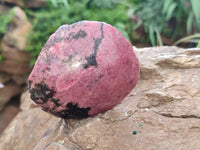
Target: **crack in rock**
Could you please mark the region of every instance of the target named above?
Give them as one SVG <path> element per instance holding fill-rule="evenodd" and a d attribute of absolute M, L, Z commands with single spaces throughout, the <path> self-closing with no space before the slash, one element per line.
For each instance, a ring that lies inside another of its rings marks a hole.
<path fill-rule="evenodd" d="M 166 67 L 180 69 L 198 68 L 200 67 L 200 61 L 196 58 L 190 57 L 186 55 L 177 55 L 171 56 L 171 54 L 168 58 L 168 56 L 164 56 L 167 58 L 163 58 L 161 57 L 156 63 L 156 65 L 158 65 L 162 67 Z"/>
<path fill-rule="evenodd" d="M 84 150 L 84 148 L 78 144 L 78 143 L 73 140 L 72 139 L 69 135 L 68 138 L 68 140 L 72 143 L 76 145 L 76 147 L 80 150 Z"/>
<path fill-rule="evenodd" d="M 183 115 L 175 116 L 171 114 L 167 113 L 159 113 L 155 111 L 152 111 L 155 113 L 164 117 L 173 118 L 187 119 L 192 119 L 190 118 L 195 119 L 200 119 L 200 117 L 199 117 L 195 115 Z"/>
<path fill-rule="evenodd" d="M 183 98 L 179 97 L 172 96 L 168 94 L 158 91 L 149 91 L 145 93 L 146 98 L 147 96 L 146 100 L 147 106 L 139 106 L 143 108 L 143 107 L 147 107 L 149 108 L 154 107 L 158 107 L 162 105 L 164 105 L 173 101 L 176 101 L 183 100 Z M 142 105 L 142 104 L 143 103 L 139 104 Z M 144 101 L 145 103 L 145 98 Z"/>

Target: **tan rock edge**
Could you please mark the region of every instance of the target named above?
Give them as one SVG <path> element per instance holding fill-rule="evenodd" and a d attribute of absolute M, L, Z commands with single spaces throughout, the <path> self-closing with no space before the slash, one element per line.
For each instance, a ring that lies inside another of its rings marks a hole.
<path fill-rule="evenodd" d="M 168 150 L 200 150 L 200 59 L 200 49 L 183 49 L 175 47 L 153 47 L 151 48 L 135 49 L 139 58 L 141 67 L 141 78 L 135 89 L 118 106 L 111 110 L 91 118 L 80 120 L 69 120 L 65 121 L 48 114 L 44 112 L 39 108 L 30 100 L 28 92 L 24 93 L 22 97 L 21 111 L 4 132 L 0 139 L 0 149 L 7 150 L 66 150 Z"/>

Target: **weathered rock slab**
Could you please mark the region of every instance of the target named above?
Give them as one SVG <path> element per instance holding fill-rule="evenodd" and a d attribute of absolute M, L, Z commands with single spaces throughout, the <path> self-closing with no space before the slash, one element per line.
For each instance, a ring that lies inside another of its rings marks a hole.
<path fill-rule="evenodd" d="M 0 121 L 1 119 L 0 124 L 0 137 L 1 135 L 4 130 L 12 120 L 17 114 L 20 110 L 16 106 L 12 105 L 10 105 L 6 107 L 2 110 L 1 109 L 0 117 Z"/>
<path fill-rule="evenodd" d="M 1 111 L 5 104 L 13 97 L 20 94 L 22 90 L 22 87 L 17 86 L 15 83 L 12 82 L 7 84 L 6 85 L 2 84 L 4 86 L 0 88 L 0 111 Z"/>
<path fill-rule="evenodd" d="M 30 72 L 31 68 L 29 64 L 30 60 L 30 53 L 28 52 L 23 51 L 19 51 L 19 50 L 13 47 L 6 45 L 2 42 L 1 45 L 2 51 L 1 53 L 5 59 L 4 61 L 0 62 L 0 72 L 4 72 L 15 75 L 19 75 L 23 76 L 26 73 Z"/>
<path fill-rule="evenodd" d="M 135 89 L 118 106 L 111 110 L 91 118 L 79 120 L 63 120 L 55 117 L 44 112 L 34 104 L 31 100 L 28 92 L 24 93 L 22 97 L 21 111 L 4 132 L 0 138 L 0 149 L 9 150 L 36 150 L 41 149 L 48 150 L 52 150 L 56 149 L 61 150 L 117 150 L 168 150 L 200 150 L 200 144 L 200 80 L 199 76 L 200 72 L 200 49 L 183 49 L 175 47 L 153 47 L 151 48 L 135 49 L 140 61 L 141 71 L 141 78 Z"/>

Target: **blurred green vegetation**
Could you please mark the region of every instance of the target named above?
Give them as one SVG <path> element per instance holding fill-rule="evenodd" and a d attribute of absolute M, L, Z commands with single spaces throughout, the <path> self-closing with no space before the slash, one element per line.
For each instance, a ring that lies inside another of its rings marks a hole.
<path fill-rule="evenodd" d="M 132 6 L 133 12 L 133 13 L 141 19 L 141 22 L 139 26 L 142 25 L 144 26 L 146 33 L 149 33 L 149 38 L 153 46 L 158 45 L 162 45 L 161 34 L 168 38 L 170 38 L 174 40 L 176 40 L 184 36 L 191 34 L 193 34 L 200 31 L 200 1 L 198 0 L 163 0 L 159 1 L 155 0 L 133 0 L 133 3 L 136 7 Z"/>
<path fill-rule="evenodd" d="M 14 14 L 15 13 L 11 10 L 6 13 L 1 13 L 0 11 L 0 40 L 2 38 L 5 33 L 7 29 L 8 24 L 10 23 L 13 18 Z"/>
<path fill-rule="evenodd" d="M 13 18 L 14 14 L 15 13 L 11 10 L 9 11 L 5 14 L 1 12 L 0 13 L 0 40 L 2 38 L 5 33 L 7 29 L 8 24 L 10 23 Z M 3 55 L 1 55 L 1 52 L 2 50 L 0 46 L 0 61 L 1 63 L 4 59 Z"/>
<path fill-rule="evenodd" d="M 200 0 L 141 0 L 78 0 L 48 0 L 48 6 L 43 8 L 35 9 L 31 9 L 23 8 L 32 24 L 32 30 L 28 37 L 29 44 L 26 50 L 32 53 L 32 58 L 31 64 L 33 65 L 42 48 L 50 35 L 56 31 L 58 27 L 64 24 L 70 24 L 82 20 L 89 20 L 102 21 L 110 24 L 117 28 L 131 43 L 139 47 L 143 46 L 170 45 L 175 45 L 186 42 L 189 42 L 191 47 L 197 46 L 200 47 L 200 9 Z M 1 24 L 0 29 L 0 38 L 5 33 L 7 25 L 9 21 L 9 17 L 4 17 L 0 16 L 0 20 Z M 187 47 L 188 45 L 182 45 Z"/>

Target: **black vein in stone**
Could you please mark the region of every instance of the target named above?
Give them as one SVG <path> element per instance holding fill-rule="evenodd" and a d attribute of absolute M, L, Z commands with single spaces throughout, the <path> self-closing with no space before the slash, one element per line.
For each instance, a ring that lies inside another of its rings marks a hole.
<path fill-rule="evenodd" d="M 82 66 L 86 69 L 90 66 L 94 66 L 97 67 L 97 64 L 96 57 L 99 46 L 101 44 L 103 37 L 104 39 L 103 26 L 105 24 L 101 23 L 100 25 L 102 26 L 100 26 L 101 36 L 100 37 L 95 39 L 94 41 L 94 45 L 93 50 L 94 51 L 90 56 L 85 58 L 87 61 L 87 63 Z"/>
<path fill-rule="evenodd" d="M 66 106 L 66 109 L 61 111 L 56 112 L 52 112 L 54 115 L 65 119 L 79 119 L 89 117 L 89 114 L 88 113 L 91 108 L 89 107 L 84 108 L 80 108 L 78 105 L 78 103 L 73 104 L 71 101 L 70 104 L 69 102 Z"/>

